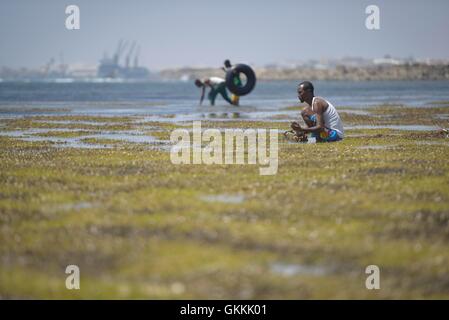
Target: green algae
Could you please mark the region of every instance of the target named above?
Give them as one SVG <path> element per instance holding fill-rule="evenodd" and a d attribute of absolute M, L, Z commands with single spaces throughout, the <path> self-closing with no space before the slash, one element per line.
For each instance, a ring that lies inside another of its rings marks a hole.
<path fill-rule="evenodd" d="M 75 130 L 73 131 L 56 131 L 40 132 L 31 134 L 32 136 L 47 137 L 55 137 L 68 138 L 85 136 L 87 135 L 94 134 L 97 132 L 93 131 Z"/>
<path fill-rule="evenodd" d="M 279 170 L 275 176 L 260 176 L 257 165 L 172 165 L 168 152 L 144 148 L 138 144 L 98 139 L 85 142 L 115 144 L 113 149 L 60 149 L 45 141 L 31 142 L 0 136 L 0 266 L 0 297 L 5 298 L 61 298 L 68 299 L 91 298 L 243 298 L 275 299 L 354 298 L 448 298 L 449 248 L 449 147 L 443 144 L 418 145 L 419 141 L 444 142 L 448 140 L 444 135 L 387 129 L 356 129 L 347 131 L 348 137 L 341 142 L 330 144 L 295 144 L 279 139 Z M 202 127 L 288 129 L 289 124 L 260 121 L 202 121 Z M 322 267 L 328 270 L 323 274 L 296 274 L 287 276 L 273 272 L 270 266 L 277 262 Z M 365 267 L 371 264 L 379 265 L 381 272 L 381 291 L 365 290 Z M 70 264 L 79 265 L 81 272 L 81 290 L 66 290 L 64 268 Z M 175 124 L 153 123 L 155 130 L 147 134 L 167 140 L 172 129 L 180 127 Z M 238 194 L 245 198 L 239 203 L 203 201 L 202 196 Z M 33 126 L 33 118 L 19 124 L 23 130 Z M 114 123 L 119 129 L 127 125 L 125 120 Z M 360 149 L 369 145 L 389 148 Z"/>

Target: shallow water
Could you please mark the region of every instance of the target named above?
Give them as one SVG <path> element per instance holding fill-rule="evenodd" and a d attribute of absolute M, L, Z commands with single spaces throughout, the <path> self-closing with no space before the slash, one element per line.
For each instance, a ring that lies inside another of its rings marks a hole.
<path fill-rule="evenodd" d="M 252 93 L 241 98 L 241 107 L 229 106 L 220 96 L 216 102 L 216 106 L 210 107 L 206 99 L 203 106 L 198 105 L 200 92 L 191 82 L 172 81 L 166 82 L 132 83 L 45 83 L 0 82 L 0 105 L 1 117 L 25 114 L 65 114 L 88 115 L 160 115 L 175 114 L 178 118 L 188 117 L 193 114 L 197 114 L 227 113 L 232 114 L 239 113 L 252 119 L 270 118 L 279 113 L 293 115 L 299 111 L 286 112 L 285 107 L 299 106 L 296 90 L 298 81 L 259 81 Z M 449 101 L 449 81 L 314 81 L 316 95 L 324 97 L 340 109 L 348 111 L 345 106 L 359 109 L 358 114 L 363 114 L 363 109 L 369 106 L 385 104 L 396 105 L 404 104 L 414 106 L 431 105 L 431 101 Z"/>
<path fill-rule="evenodd" d="M 449 120 L 449 114 L 438 114 L 434 116 L 437 118 L 443 120 Z"/>
<path fill-rule="evenodd" d="M 440 145 L 449 146 L 449 136 L 447 140 L 448 141 L 417 141 L 416 144 L 419 145 Z"/>
<path fill-rule="evenodd" d="M 36 115 L 47 116 L 62 115 L 101 116 L 137 116 L 132 122 L 140 126 L 140 130 L 130 131 L 100 131 L 77 137 L 45 137 L 34 134 L 53 131 L 81 131 L 64 128 L 64 125 L 81 125 L 106 126 L 115 122 L 82 120 L 36 120 L 36 122 L 61 125 L 61 128 L 33 129 L 22 131 L 0 131 L 0 135 L 10 136 L 29 141 L 53 141 L 56 147 L 97 148 L 109 148 L 114 146 L 107 144 L 86 143 L 81 140 L 86 138 L 101 139 L 109 139 L 142 144 L 164 150 L 169 150 L 170 145 L 169 141 L 158 140 L 143 133 L 155 130 L 154 122 L 169 123 L 190 127 L 195 120 L 224 122 L 231 121 L 246 121 L 283 122 L 288 123 L 299 118 L 300 104 L 296 97 L 296 81 L 261 81 L 250 95 L 241 98 L 241 107 L 227 105 L 220 97 L 216 106 L 209 106 L 206 100 L 203 106 L 198 106 L 199 92 L 191 83 L 179 82 L 149 83 L 0 83 L 0 120 L 27 117 Z M 449 100 L 449 82 L 412 82 L 408 81 L 390 82 L 352 82 L 316 81 L 317 95 L 325 97 L 335 105 L 339 111 L 359 115 L 371 115 L 365 108 L 374 104 L 408 103 L 412 105 L 419 105 L 438 100 Z M 433 131 L 437 126 L 413 125 L 353 125 L 344 129 L 390 129 L 420 131 Z M 439 119 L 446 119 L 448 114 L 439 114 Z M 429 90 L 423 91 L 423 86 Z"/>
<path fill-rule="evenodd" d="M 242 195 L 218 194 L 220 195 L 211 195 L 201 196 L 200 199 L 206 202 L 215 202 L 232 204 L 236 204 L 243 203 L 244 199 L 246 198 Z"/>
<path fill-rule="evenodd" d="M 396 147 L 396 145 L 367 145 L 358 147 L 360 149 L 367 149 L 382 150 Z"/>
<path fill-rule="evenodd" d="M 358 129 L 392 129 L 396 130 L 415 131 L 434 131 L 438 129 L 436 126 L 422 125 L 353 125 L 351 126 L 344 126 L 345 130 Z"/>
<path fill-rule="evenodd" d="M 299 275 L 313 275 L 320 276 L 329 273 L 328 269 L 322 266 L 316 266 L 296 264 L 291 264 L 279 262 L 271 264 L 270 268 L 272 272 L 284 276 L 289 277 Z"/>
<path fill-rule="evenodd" d="M 34 120 L 34 122 L 41 123 L 57 124 L 70 125 L 74 124 L 83 125 L 101 126 L 105 126 L 110 124 L 112 123 L 97 121 L 88 121 L 68 120 Z"/>
<path fill-rule="evenodd" d="M 351 109 L 347 109 L 339 108 L 338 111 L 340 113 L 345 113 L 359 115 L 366 115 L 373 116 L 373 114 L 369 111 L 365 110 Z"/>
<path fill-rule="evenodd" d="M 158 145 L 157 142 L 165 144 L 167 141 L 161 141 L 152 136 L 143 134 L 138 131 L 104 131 L 93 134 L 90 132 L 86 132 L 86 134 L 75 137 L 65 137 L 43 136 L 35 135 L 41 133 L 60 131 L 67 132 L 77 132 L 83 130 L 58 128 L 58 129 L 51 128 L 53 129 L 34 128 L 34 129 L 8 131 L 0 131 L 0 136 L 14 137 L 26 141 L 45 141 L 54 142 L 56 147 L 90 148 L 112 148 L 113 146 L 109 144 L 99 143 L 88 143 L 81 140 L 92 138 L 93 139 L 108 139 L 121 141 L 125 142 L 147 144 L 153 144 Z"/>

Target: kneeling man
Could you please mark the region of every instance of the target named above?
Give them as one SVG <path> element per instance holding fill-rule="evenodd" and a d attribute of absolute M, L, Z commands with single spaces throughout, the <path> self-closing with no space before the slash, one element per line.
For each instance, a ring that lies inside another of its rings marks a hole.
<path fill-rule="evenodd" d="M 313 138 L 314 136 L 317 142 L 332 142 L 342 140 L 344 136 L 343 124 L 335 107 L 328 101 L 322 98 L 314 96 L 314 88 L 312 83 L 308 81 L 304 81 L 298 85 L 298 97 L 300 101 L 306 103 L 306 107 L 302 110 L 301 115 L 307 127 L 303 127 L 297 122 L 292 122 L 291 127 L 296 134 L 296 136 L 298 141 L 306 141 L 306 134 L 311 133 Z"/>

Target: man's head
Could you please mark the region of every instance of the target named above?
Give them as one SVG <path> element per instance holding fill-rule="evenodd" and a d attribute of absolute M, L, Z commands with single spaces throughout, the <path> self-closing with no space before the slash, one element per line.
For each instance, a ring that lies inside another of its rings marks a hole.
<path fill-rule="evenodd" d="M 301 102 L 303 102 L 307 100 L 310 100 L 314 95 L 314 88 L 312 83 L 308 81 L 304 81 L 304 82 L 299 83 L 297 93 L 298 91 L 298 97 Z"/>
<path fill-rule="evenodd" d="M 224 61 L 224 66 L 227 68 L 231 68 L 232 66 L 230 62 L 231 61 L 227 59 L 227 60 Z"/>
<path fill-rule="evenodd" d="M 202 87 L 203 86 L 203 82 L 199 79 L 196 79 L 195 81 L 195 85 L 198 87 Z"/>

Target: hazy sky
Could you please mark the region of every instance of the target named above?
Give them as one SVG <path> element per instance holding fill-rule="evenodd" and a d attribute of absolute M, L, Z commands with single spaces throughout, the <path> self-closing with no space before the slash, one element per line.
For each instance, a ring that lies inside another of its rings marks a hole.
<path fill-rule="evenodd" d="M 66 63 L 79 63 L 96 64 L 106 50 L 111 55 L 115 50 L 119 39 L 136 40 L 141 46 L 140 63 L 153 69 L 190 65 L 199 66 L 219 66 L 226 57 L 234 61 L 254 63 L 258 65 L 291 60 L 319 59 L 324 57 L 335 58 L 346 56 L 381 57 L 387 54 L 400 57 L 431 58 L 449 58 L 449 0 L 390 0 L 386 1 L 374 0 L 309 1 L 293 0 L 145 0 L 38 0 L 0 0 L 0 66 L 18 67 L 44 65 L 52 56 L 57 59 L 62 51 Z M 71 4 L 78 4 L 81 14 L 81 29 L 68 31 L 65 27 L 65 7 Z M 365 26 L 365 9 L 370 3 L 380 7 L 380 31 L 368 31 Z"/>

